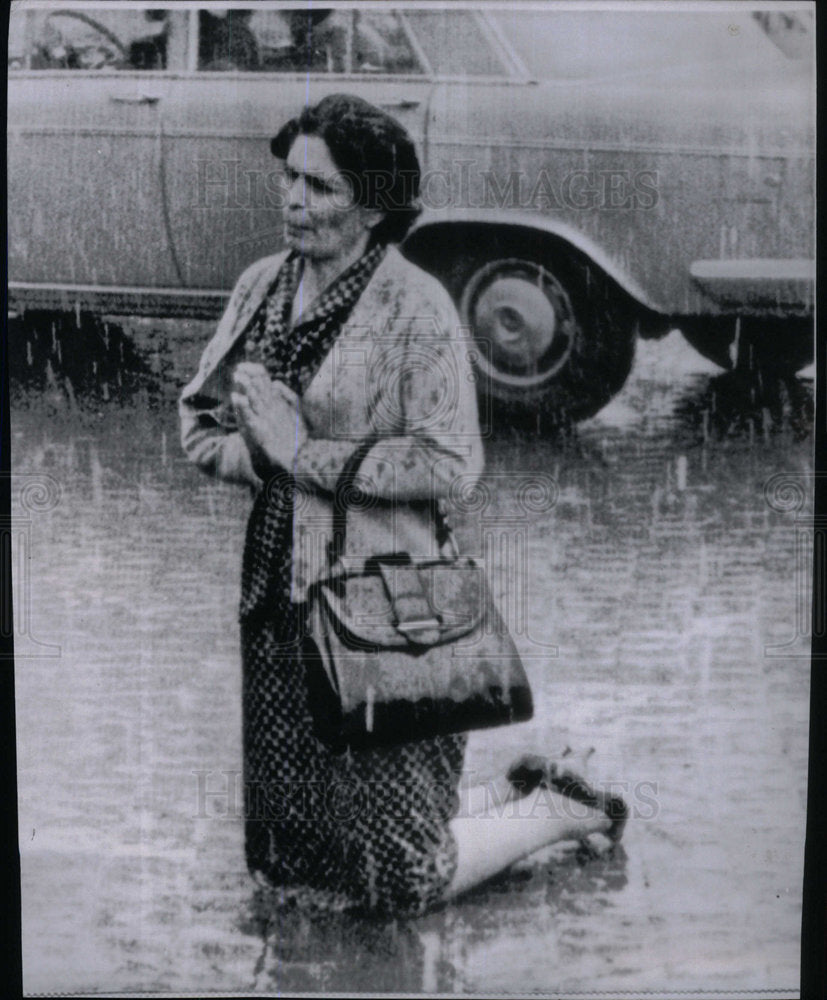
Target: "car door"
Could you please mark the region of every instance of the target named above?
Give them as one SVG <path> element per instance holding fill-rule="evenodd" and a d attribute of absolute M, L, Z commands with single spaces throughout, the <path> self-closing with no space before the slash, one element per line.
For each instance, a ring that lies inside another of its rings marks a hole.
<path fill-rule="evenodd" d="M 29 9 L 17 4 L 12 10 L 8 100 L 9 273 L 11 281 L 57 286 L 173 286 L 180 283 L 165 225 L 162 185 L 160 124 L 171 75 L 171 66 L 185 46 L 182 14 L 159 10 L 65 7 Z"/>
<path fill-rule="evenodd" d="M 311 10 L 303 9 L 191 10 L 191 32 L 198 35 L 190 72 L 177 82 L 164 113 L 164 155 L 169 218 L 177 258 L 187 287 L 201 289 L 229 289 L 246 265 L 283 247 L 281 211 L 285 193 L 281 168 L 270 152 L 270 139 L 286 121 L 330 92 L 353 93 L 387 109 L 422 143 L 430 84 L 429 67 L 399 15 L 393 11 Z"/>

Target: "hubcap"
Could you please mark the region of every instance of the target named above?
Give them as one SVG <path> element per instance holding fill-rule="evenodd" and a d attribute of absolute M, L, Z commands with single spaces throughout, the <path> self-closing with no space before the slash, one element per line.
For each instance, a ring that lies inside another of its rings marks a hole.
<path fill-rule="evenodd" d="M 462 320 L 473 327 L 481 351 L 476 363 L 491 378 L 516 388 L 536 386 L 550 379 L 565 363 L 571 351 L 575 329 L 574 315 L 567 294 L 557 279 L 538 263 L 516 259 L 505 259 L 492 262 L 479 269 L 468 282 L 461 301 Z"/>

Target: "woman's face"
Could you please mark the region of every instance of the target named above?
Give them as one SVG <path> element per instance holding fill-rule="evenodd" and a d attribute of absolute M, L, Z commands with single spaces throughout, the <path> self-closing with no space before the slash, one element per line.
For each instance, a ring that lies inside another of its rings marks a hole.
<path fill-rule="evenodd" d="M 287 245 L 312 260 L 330 260 L 350 254 L 358 243 L 381 218 L 380 212 L 363 207 L 355 201 L 350 183 L 336 166 L 323 139 L 318 136 L 301 134 L 296 137 L 287 156 L 285 169 L 289 190 L 285 214 L 285 233 Z"/>

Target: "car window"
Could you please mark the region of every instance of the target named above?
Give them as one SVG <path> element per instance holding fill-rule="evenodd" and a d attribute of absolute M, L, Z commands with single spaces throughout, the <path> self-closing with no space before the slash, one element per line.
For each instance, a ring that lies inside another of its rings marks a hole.
<path fill-rule="evenodd" d="M 570 79 L 599 80 L 657 70 L 671 70 L 703 67 L 702 77 L 714 66 L 729 68 L 737 77 L 743 64 L 750 63 L 769 68 L 790 62 L 782 49 L 807 38 L 804 19 L 798 18 L 791 30 L 786 23 L 794 19 L 766 15 L 760 23 L 750 11 L 737 9 L 695 11 L 658 9 L 644 12 L 631 6 L 630 10 L 568 11 L 562 8 L 545 11 L 533 10 L 497 11 L 490 14 L 531 74 L 540 80 Z M 782 39 L 775 46 L 770 38 Z"/>
<path fill-rule="evenodd" d="M 9 27 L 9 69 L 124 70 L 161 70 L 167 68 L 171 24 L 177 16 L 162 10 L 77 9 L 29 10 L 13 7 Z"/>
<path fill-rule="evenodd" d="M 404 17 L 435 75 L 460 76 L 507 76 L 507 71 L 471 10 L 421 10 L 405 9 Z"/>
<path fill-rule="evenodd" d="M 17 70 L 25 68 L 27 53 L 26 30 L 27 12 L 18 5 L 13 5 L 10 11 L 8 35 L 8 70 Z"/>
<path fill-rule="evenodd" d="M 392 12 L 380 12 L 307 7 L 303 8 L 271 10 L 223 9 L 198 10 L 198 69 L 204 71 L 298 72 L 386 74 L 422 74 L 424 70 L 398 16 Z"/>
<path fill-rule="evenodd" d="M 812 11 L 769 11 L 764 10 L 753 12 L 752 16 L 769 38 L 790 59 L 812 59 L 814 27 L 814 15 Z"/>

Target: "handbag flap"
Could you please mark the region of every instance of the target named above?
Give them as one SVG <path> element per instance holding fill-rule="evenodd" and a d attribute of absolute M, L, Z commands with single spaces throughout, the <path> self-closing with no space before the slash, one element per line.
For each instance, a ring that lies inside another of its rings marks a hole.
<path fill-rule="evenodd" d="M 385 647 L 426 647 L 455 641 L 478 627 L 487 607 L 487 588 L 483 569 L 469 557 L 453 560 L 432 560 L 409 564 L 396 585 L 394 572 L 367 571 L 360 574 L 350 574 L 319 584 L 319 593 L 332 626 L 343 640 L 358 648 Z M 399 606 L 404 607 L 404 600 L 394 601 L 394 586 L 403 586 L 411 567 L 415 567 L 432 614 L 427 619 L 399 620 Z"/>

